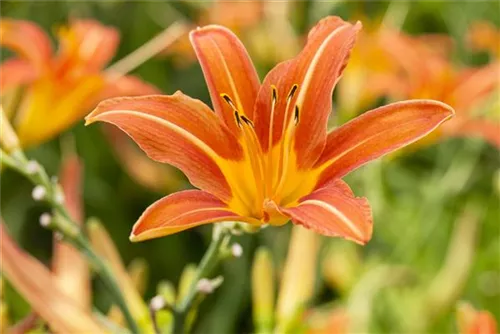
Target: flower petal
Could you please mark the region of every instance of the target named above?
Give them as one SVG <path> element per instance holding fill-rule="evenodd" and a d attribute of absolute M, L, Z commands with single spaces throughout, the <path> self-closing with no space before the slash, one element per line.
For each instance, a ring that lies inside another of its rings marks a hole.
<path fill-rule="evenodd" d="M 443 127 L 443 133 L 449 136 L 458 137 L 476 137 L 481 138 L 489 143 L 495 147 L 500 149 L 500 124 L 497 120 L 481 119 L 464 119 L 461 123 L 456 126 Z"/>
<path fill-rule="evenodd" d="M 358 198 L 354 197 L 349 187 L 342 180 L 337 180 L 326 187 L 319 189 L 308 195 L 300 199 L 297 206 L 289 208 L 280 208 L 280 211 L 291 218 L 293 223 L 302 225 L 326 236 L 340 236 L 354 241 L 361 244 L 365 244 L 371 239 L 373 223 L 371 209 L 368 202 L 365 198 Z"/>
<path fill-rule="evenodd" d="M 95 105 L 97 97 L 104 84 L 102 76 L 95 74 L 85 76 L 80 80 L 65 82 L 54 81 L 50 76 L 45 76 L 36 81 L 26 90 L 15 118 L 14 123 L 20 140 L 23 147 L 34 145 L 49 139 L 66 129 L 82 118 L 85 113 Z M 50 118 L 50 122 L 46 121 Z"/>
<path fill-rule="evenodd" d="M 198 100 L 192 99 L 179 92 L 171 96 L 152 95 L 143 97 L 110 99 L 99 104 L 95 110 L 87 116 L 87 124 L 96 121 L 103 121 L 114 124 L 124 131 L 154 160 L 170 164 L 182 170 L 190 180 L 193 185 L 207 191 L 224 200 L 229 200 L 231 196 L 231 190 L 219 166 L 226 160 L 243 160 L 243 150 L 238 142 L 227 128 L 209 108 Z"/>
<path fill-rule="evenodd" d="M 435 129 L 442 123 L 454 115 L 453 109 L 444 103 L 430 100 L 412 100 L 392 104 L 369 111 L 329 133 L 326 146 L 315 167 L 324 169 L 320 176 L 317 188 L 334 179 L 341 178 L 351 171 L 370 161 L 403 147 L 423 137 Z"/>
<path fill-rule="evenodd" d="M 96 72 L 102 69 L 114 56 L 119 43 L 119 32 L 114 28 L 108 27 L 94 20 L 74 20 L 69 27 L 59 29 L 59 53 L 56 62 L 58 66 L 66 68 L 73 68 L 77 67 L 86 72 Z"/>
<path fill-rule="evenodd" d="M 90 274 L 87 262 L 81 253 L 72 246 L 54 238 L 54 246 L 52 264 L 54 274 L 62 290 L 84 309 L 91 310 L 91 299 Z M 81 184 L 82 165 L 76 155 L 64 157 L 62 169 L 60 173 L 61 185 L 63 189 L 65 199 L 65 203 L 74 221 L 82 225 L 84 217 L 82 205 Z"/>
<path fill-rule="evenodd" d="M 245 48 L 237 37 L 229 30 L 221 26 L 211 25 L 190 32 L 190 39 L 204 73 L 211 97 L 214 109 L 218 115 L 222 117 L 227 126 L 235 133 L 239 133 L 239 128 L 236 123 L 233 109 L 222 99 L 221 94 L 227 94 L 234 103 L 239 112 L 252 120 L 255 102 L 260 82 L 258 76 Z"/>
<path fill-rule="evenodd" d="M 25 59 L 32 63 L 37 70 L 41 70 L 48 65 L 53 52 L 50 39 L 42 29 L 32 22 L 27 21 L 2 18 L 0 25 L 0 45 L 4 46 L 18 53 L 20 57 Z"/>
<path fill-rule="evenodd" d="M 6 90 L 19 87 L 21 85 L 27 84 L 36 78 L 36 71 L 31 63 L 22 59 L 15 58 L 4 61 L 0 66 L 0 89 L 3 95 Z"/>
<path fill-rule="evenodd" d="M 160 94 L 161 92 L 158 88 L 144 81 L 137 77 L 130 75 L 125 75 L 118 78 L 111 76 L 106 78 L 106 85 L 103 89 L 99 96 L 98 101 L 102 101 L 109 98 L 117 97 L 134 96 L 147 95 Z"/>
<path fill-rule="evenodd" d="M 286 112 L 287 97 L 294 84 L 298 84 L 298 90 L 291 101 L 289 110 L 296 104 L 299 111 L 297 128 L 296 133 L 295 148 L 297 152 L 299 167 L 304 168 L 312 166 L 321 153 L 325 142 L 328 117 L 332 108 L 332 92 L 334 87 L 347 63 L 350 52 L 354 44 L 357 33 L 361 28 L 361 24 L 352 25 L 337 17 L 327 17 L 318 23 L 309 33 L 307 43 L 303 51 L 291 61 L 279 64 L 277 68 L 266 77 L 259 93 L 256 111 L 263 114 L 256 116 L 256 121 L 264 124 L 256 124 L 263 145 L 263 149 L 267 151 L 266 139 L 271 120 L 272 90 L 270 85 L 275 85 L 277 89 L 278 102 L 274 112 L 273 122 L 273 143 L 278 142 L 282 135 L 283 124 L 287 124 L 294 115 L 291 111 Z"/>
<path fill-rule="evenodd" d="M 500 88 L 500 62 L 496 62 L 476 69 L 465 70 L 458 79 L 457 84 L 450 98 L 458 112 L 463 111 L 467 112 L 482 102 L 494 92 Z"/>
<path fill-rule="evenodd" d="M 134 226 L 130 238 L 131 241 L 140 241 L 165 236 L 204 224 L 225 221 L 239 221 L 253 223 L 252 219 L 240 216 L 229 209 L 226 204 L 214 196 L 206 192 L 197 190 L 188 190 L 175 193 L 165 197 L 152 204 L 141 216 Z"/>
<path fill-rule="evenodd" d="M 16 289 L 30 304 L 36 313 L 46 321 L 54 332 L 61 333 L 103 333 L 107 331 L 99 325 L 89 312 L 82 309 L 70 298 L 63 292 L 50 271 L 34 258 L 19 248 L 11 238 L 5 228 L 3 221 L 0 221 L 0 228 L 1 242 L 0 242 L 1 266 L 2 273 Z"/>

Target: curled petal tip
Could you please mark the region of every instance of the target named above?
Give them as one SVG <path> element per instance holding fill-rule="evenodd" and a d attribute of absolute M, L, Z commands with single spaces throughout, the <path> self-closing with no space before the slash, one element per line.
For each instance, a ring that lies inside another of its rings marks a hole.
<path fill-rule="evenodd" d="M 132 231 L 129 237 L 129 239 L 130 241 L 136 243 L 134 242 L 138 242 L 142 240 L 141 239 L 139 236 L 135 235 L 133 231 Z"/>

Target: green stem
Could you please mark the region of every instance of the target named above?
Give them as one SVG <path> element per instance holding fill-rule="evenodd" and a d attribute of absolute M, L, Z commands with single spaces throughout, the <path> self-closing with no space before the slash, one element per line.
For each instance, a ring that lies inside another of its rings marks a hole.
<path fill-rule="evenodd" d="M 110 268 L 107 265 L 94 251 L 79 227 L 72 219 L 64 203 L 62 195 L 62 190 L 59 184 L 49 178 L 45 170 L 41 165 L 37 163 L 36 168 L 30 167 L 30 163 L 22 151 L 18 150 L 11 152 L 10 155 L 2 150 L 0 153 L 0 161 L 2 165 L 5 165 L 19 172 L 29 179 L 34 185 L 44 187 L 46 194 L 43 199 L 48 202 L 53 209 L 54 216 L 53 223 L 51 227 L 63 235 L 63 239 L 83 253 L 99 276 L 112 295 L 115 302 L 122 312 L 126 320 L 129 327 L 133 333 L 139 333 L 139 328 L 135 322 Z"/>
<path fill-rule="evenodd" d="M 173 333 L 185 333 L 185 323 L 186 317 L 189 312 L 198 292 L 197 287 L 200 280 L 209 274 L 222 258 L 222 254 L 223 246 L 227 244 L 231 236 L 230 230 L 222 225 L 216 224 L 214 226 L 214 230 L 212 240 L 200 263 L 197 268 L 195 276 L 188 291 L 185 296 L 175 308 L 174 313 L 174 326 Z"/>

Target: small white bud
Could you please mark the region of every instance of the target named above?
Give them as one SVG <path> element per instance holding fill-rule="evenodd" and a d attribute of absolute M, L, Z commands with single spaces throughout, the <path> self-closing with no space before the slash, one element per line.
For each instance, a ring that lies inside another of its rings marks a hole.
<path fill-rule="evenodd" d="M 233 256 L 237 258 L 241 257 L 243 253 L 243 249 L 241 245 L 238 243 L 234 243 L 231 247 L 231 252 Z"/>
<path fill-rule="evenodd" d="M 55 231 L 54 236 L 57 241 L 62 241 L 63 239 L 63 234 L 60 232 L 56 232 Z"/>
<path fill-rule="evenodd" d="M 52 216 L 48 213 L 44 213 L 40 216 L 39 221 L 40 225 L 45 228 L 49 226 L 52 220 Z"/>
<path fill-rule="evenodd" d="M 150 308 L 155 311 L 157 311 L 163 309 L 165 306 L 166 305 L 165 300 L 161 295 L 157 295 L 151 299 L 150 304 Z"/>
<path fill-rule="evenodd" d="M 35 201 L 39 201 L 44 199 L 47 193 L 46 188 L 40 185 L 38 185 L 34 187 L 32 193 L 32 197 Z"/>
<path fill-rule="evenodd" d="M 26 167 L 26 171 L 27 169 L 28 174 L 32 175 L 38 172 L 39 170 L 39 166 L 38 162 L 34 161 L 35 160 L 31 160 L 27 163 Z"/>
<path fill-rule="evenodd" d="M 201 279 L 200 279 L 197 285 L 197 290 L 202 293 L 206 294 L 210 294 L 213 292 L 214 288 L 212 283 L 209 279 L 203 278 Z"/>

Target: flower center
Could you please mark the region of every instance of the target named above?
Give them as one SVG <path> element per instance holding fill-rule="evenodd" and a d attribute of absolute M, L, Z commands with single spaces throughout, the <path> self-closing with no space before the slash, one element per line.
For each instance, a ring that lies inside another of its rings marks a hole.
<path fill-rule="evenodd" d="M 271 85 L 271 106 L 268 143 L 267 152 L 264 152 L 256 133 L 253 122 L 239 111 L 231 98 L 226 94 L 221 94 L 221 96 L 234 112 L 235 121 L 242 132 L 242 143 L 247 154 L 247 161 L 250 165 L 255 183 L 251 188 L 256 190 L 250 200 L 248 194 L 237 194 L 241 191 L 235 188 L 235 195 L 239 197 L 250 214 L 256 218 L 266 220 L 269 216 L 266 203 L 272 202 L 279 204 L 285 199 L 290 202 L 289 185 L 287 186 L 287 180 L 296 170 L 294 165 L 295 159 L 292 155 L 292 148 L 295 130 L 299 120 L 299 107 L 291 102 L 299 88 L 295 83 L 289 91 L 283 113 L 283 125 L 281 129 L 280 140 L 273 146 L 275 121 L 278 104 L 278 95 L 276 86 Z M 293 177 L 295 182 L 300 182 Z"/>

